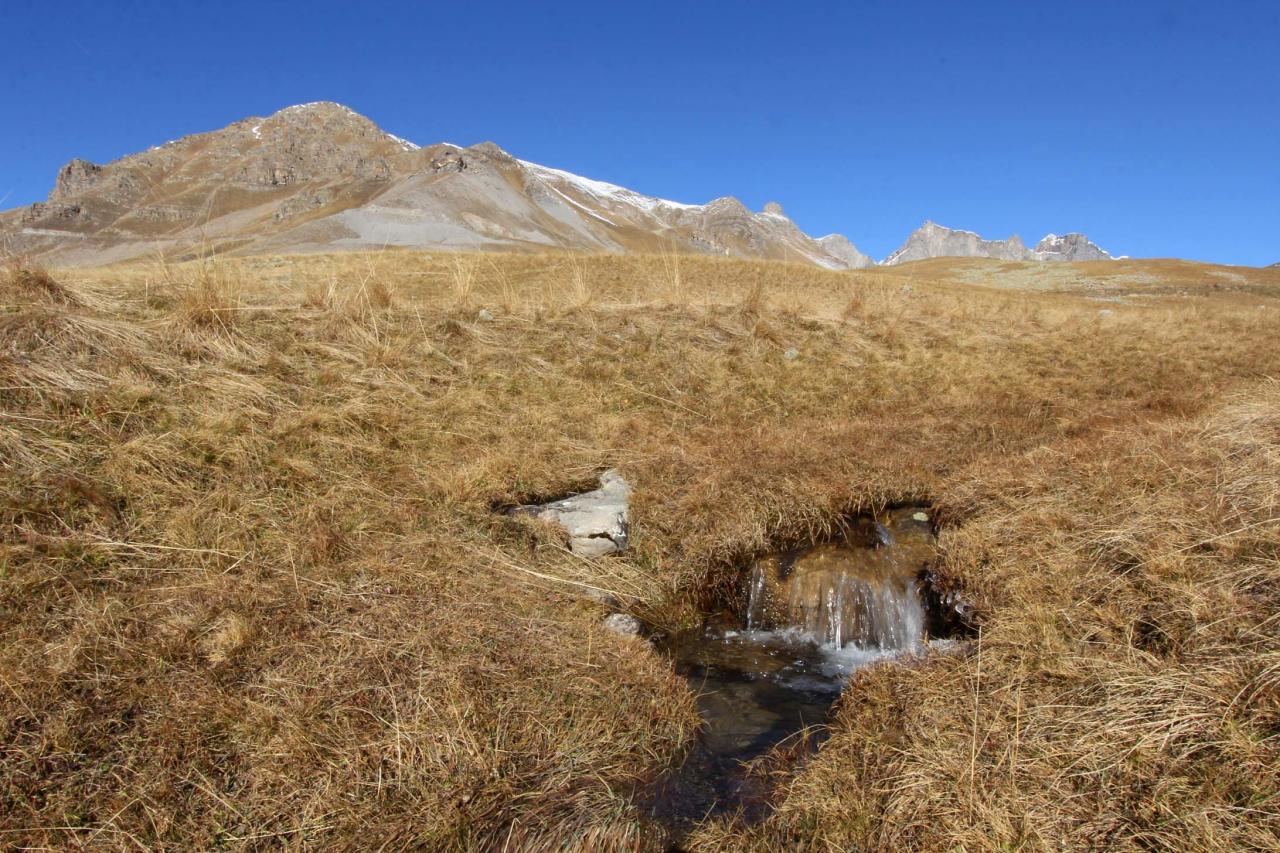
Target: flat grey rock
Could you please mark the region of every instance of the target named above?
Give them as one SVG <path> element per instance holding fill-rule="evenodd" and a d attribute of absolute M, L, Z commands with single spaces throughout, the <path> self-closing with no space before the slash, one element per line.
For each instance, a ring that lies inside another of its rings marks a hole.
<path fill-rule="evenodd" d="M 601 556 L 626 550 L 628 535 L 628 502 L 630 486 L 616 470 L 608 470 L 601 476 L 599 489 L 544 504 L 517 507 L 513 513 L 554 521 L 564 528 L 570 537 L 570 547 L 573 553 L 585 556 Z"/>

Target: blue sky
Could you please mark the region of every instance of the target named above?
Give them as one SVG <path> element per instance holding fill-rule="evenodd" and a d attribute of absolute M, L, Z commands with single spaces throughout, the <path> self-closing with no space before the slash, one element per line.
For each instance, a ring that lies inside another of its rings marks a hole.
<path fill-rule="evenodd" d="M 59 166 L 74 156 L 103 162 L 179 136 L 315 99 L 340 101 L 413 142 L 496 142 L 518 156 L 684 202 L 734 194 L 755 210 L 774 199 L 810 234 L 840 231 L 876 258 L 885 256 L 925 219 L 995 237 L 1080 230 L 1116 253 L 1252 264 L 1280 262 L 1280 2 L 943 2 L 821 3 L 735 2 L 534 3 L 128 2 L 4 0 L 0 16 L 0 76 L 5 82 L 0 140 L 0 209 L 43 199 Z"/>

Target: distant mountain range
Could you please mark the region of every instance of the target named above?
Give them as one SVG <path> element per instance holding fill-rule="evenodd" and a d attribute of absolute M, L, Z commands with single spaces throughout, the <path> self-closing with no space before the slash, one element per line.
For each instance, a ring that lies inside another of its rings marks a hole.
<path fill-rule="evenodd" d="M 370 120 L 338 104 L 322 102 L 286 108 L 269 117 L 245 119 L 215 131 L 193 135 L 102 165 L 74 159 L 59 171 L 47 201 L 0 213 L 0 247 L 54 264 L 99 264 L 145 255 L 179 256 L 207 249 L 237 254 L 354 249 L 397 246 L 436 250 L 528 250 L 554 248 L 606 252 L 678 251 L 807 262 L 834 269 L 871 267 L 876 263 L 841 234 L 815 238 L 803 233 L 774 202 L 755 213 L 730 196 L 699 205 L 674 202 L 515 158 L 492 142 L 466 147 L 445 143 L 421 147 L 383 131 Z M 1017 236 L 996 242 L 927 222 L 881 264 L 891 264 L 942 256 L 990 257 L 1011 260 L 1094 260 L 1112 257 L 1080 234 L 1050 235 L 1028 250 Z"/>
<path fill-rule="evenodd" d="M 1061 261 L 1112 260 L 1112 256 L 1078 232 L 1060 236 L 1050 233 L 1033 248 L 1028 249 L 1016 234 L 1005 240 L 986 240 L 973 232 L 950 229 L 928 221 L 908 237 L 907 241 L 881 263 L 891 265 L 938 257 L 981 257 L 1017 261 Z"/>

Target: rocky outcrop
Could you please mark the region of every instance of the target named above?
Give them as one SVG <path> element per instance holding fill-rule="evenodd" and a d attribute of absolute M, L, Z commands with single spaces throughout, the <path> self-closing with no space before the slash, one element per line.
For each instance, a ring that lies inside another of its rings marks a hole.
<path fill-rule="evenodd" d="M 103 167 L 82 159 L 74 159 L 61 168 L 55 180 L 55 184 L 48 197 L 49 202 L 56 202 L 66 198 L 76 196 L 94 186 L 101 177 Z"/>
<path fill-rule="evenodd" d="M 54 227 L 71 224 L 89 222 L 89 216 L 80 204 L 59 203 L 51 202 L 47 203 L 37 202 L 23 211 L 20 221 L 23 225 L 33 227 Z"/>
<path fill-rule="evenodd" d="M 906 242 L 881 262 L 885 266 L 940 257 L 976 257 L 1015 261 L 1064 261 L 1113 259 L 1110 254 L 1093 243 L 1084 234 L 1072 233 L 1061 236 L 1049 234 L 1032 249 L 1027 248 L 1019 236 L 1014 235 L 1005 240 L 987 240 L 973 232 L 952 229 L 927 221 L 909 236 Z"/>

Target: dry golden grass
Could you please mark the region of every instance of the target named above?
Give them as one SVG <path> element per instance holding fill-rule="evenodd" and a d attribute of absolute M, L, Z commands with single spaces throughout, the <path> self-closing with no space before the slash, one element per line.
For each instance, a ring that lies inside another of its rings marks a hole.
<path fill-rule="evenodd" d="M 56 848 L 645 849 L 663 844 L 631 803 L 634 787 L 680 758 L 698 724 L 689 692 L 648 644 L 602 632 L 603 606 L 578 595 L 584 585 L 610 590 L 630 610 L 662 625 L 689 618 L 699 597 L 731 583 L 741 559 L 768 545 L 819 535 L 843 514 L 897 500 L 931 499 L 944 523 L 939 574 L 974 600 L 982 632 L 964 654 L 863 672 L 839 704 L 828 743 L 800 773 L 782 777 L 778 813 L 758 827 L 708 821 L 683 842 L 692 849 L 1269 849 L 1280 841 L 1280 622 L 1280 308 L 1271 271 L 1240 271 L 1228 293 L 1180 268 L 1171 286 L 1106 279 L 1087 266 L 1057 270 L 1053 293 L 981 288 L 970 264 L 836 274 L 798 265 L 684 257 L 454 256 L 391 252 L 43 273 L 14 264 L 0 279 L 0 831 L 5 845 Z M 553 531 L 496 517 L 489 507 L 588 487 L 604 467 L 619 466 L 635 486 L 632 553 L 594 562 L 569 555 Z"/>

